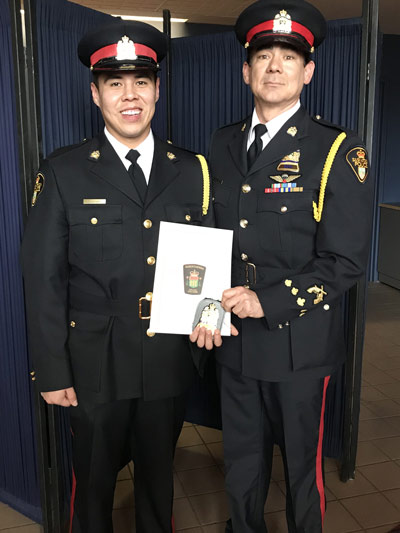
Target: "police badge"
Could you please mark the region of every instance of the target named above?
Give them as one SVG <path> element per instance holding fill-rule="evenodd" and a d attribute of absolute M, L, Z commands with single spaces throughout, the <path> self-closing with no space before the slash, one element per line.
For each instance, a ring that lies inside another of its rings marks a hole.
<path fill-rule="evenodd" d="M 204 298 L 198 305 L 196 310 L 194 319 L 193 324 L 193 330 L 197 327 L 203 327 L 209 330 L 213 333 L 217 329 L 221 331 L 223 321 L 225 313 L 220 301 L 209 298 Z"/>

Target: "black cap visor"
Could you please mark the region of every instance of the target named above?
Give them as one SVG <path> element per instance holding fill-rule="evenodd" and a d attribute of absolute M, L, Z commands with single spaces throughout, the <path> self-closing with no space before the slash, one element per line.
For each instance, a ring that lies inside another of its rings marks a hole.
<path fill-rule="evenodd" d="M 122 61 L 115 58 L 117 57 L 106 58 L 102 59 L 92 66 L 91 70 L 95 72 L 98 71 L 139 70 L 137 69 L 148 69 L 152 70 L 156 72 L 159 70 L 159 64 L 155 63 L 154 59 L 143 56 L 138 56 L 136 59 L 132 60 L 127 59 Z"/>

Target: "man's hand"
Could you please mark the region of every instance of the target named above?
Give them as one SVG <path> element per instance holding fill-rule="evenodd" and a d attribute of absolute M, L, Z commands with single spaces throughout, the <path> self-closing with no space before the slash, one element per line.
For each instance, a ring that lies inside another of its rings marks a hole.
<path fill-rule="evenodd" d="M 191 342 L 196 343 L 199 348 L 204 348 L 204 347 L 208 350 L 212 350 L 214 346 L 219 348 L 222 344 L 222 338 L 220 330 L 216 329 L 213 336 L 211 331 L 204 327 L 197 326 L 190 335 L 189 338 Z M 231 335 L 236 336 L 239 334 L 236 328 L 231 323 Z"/>
<path fill-rule="evenodd" d="M 54 391 L 45 392 L 41 392 L 41 396 L 43 397 L 47 404 L 52 405 L 59 405 L 64 407 L 68 407 L 72 406 L 76 407 L 78 404 L 77 397 L 74 388 L 70 386 L 70 388 Z"/>
<path fill-rule="evenodd" d="M 225 311 L 232 312 L 242 319 L 245 318 L 259 318 L 264 317 L 264 312 L 257 295 L 254 291 L 240 286 L 228 289 L 223 292 L 221 304 Z"/>

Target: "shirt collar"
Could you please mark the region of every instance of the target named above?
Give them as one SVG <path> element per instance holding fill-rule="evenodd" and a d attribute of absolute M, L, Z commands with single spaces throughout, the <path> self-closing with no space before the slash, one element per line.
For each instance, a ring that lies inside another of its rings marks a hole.
<path fill-rule="evenodd" d="M 150 130 L 149 134 L 143 142 L 135 148 L 140 154 L 139 158 L 137 160 L 145 175 L 147 181 L 148 181 L 152 164 L 154 152 L 154 138 L 152 130 Z M 127 170 L 130 166 L 131 162 L 125 158 L 130 149 L 114 137 L 105 126 L 104 131 L 105 135 L 119 157 Z"/>
<path fill-rule="evenodd" d="M 263 141 L 264 143 L 264 135 L 270 140 L 275 136 L 282 127 L 299 109 L 301 107 L 300 100 L 299 100 L 293 107 L 269 121 L 266 124 L 267 129 L 267 133 L 262 136 Z M 255 107 L 253 111 L 249 137 L 250 145 L 254 138 L 254 127 L 262 122 L 259 120 Z"/>

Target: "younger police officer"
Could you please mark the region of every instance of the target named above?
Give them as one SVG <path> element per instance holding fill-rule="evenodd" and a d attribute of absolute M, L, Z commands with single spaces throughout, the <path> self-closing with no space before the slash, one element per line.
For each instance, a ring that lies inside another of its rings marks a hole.
<path fill-rule="evenodd" d="M 190 224 L 209 224 L 208 204 L 209 186 L 207 171 L 203 177 L 201 158 L 156 138 L 151 131 L 151 122 L 159 95 L 158 64 L 166 54 L 167 38 L 154 28 L 144 23 L 115 21 L 86 35 L 79 44 L 79 57 L 93 72 L 92 95 L 104 118 L 106 128 L 99 136 L 82 144 L 58 150 L 44 162 L 37 177 L 32 204 L 22 248 L 30 345 L 36 383 L 47 403 L 72 407 L 74 488 L 72 529 L 73 533 L 108 533 L 112 531 L 113 494 L 117 475 L 127 451 L 135 465 L 136 532 L 141 533 L 170 533 L 173 528 L 172 517 L 173 486 L 172 467 L 175 445 L 183 423 L 185 390 L 191 385 L 194 369 L 187 337 L 171 335 L 155 335 L 148 329 L 159 226 L 161 220 Z"/>
<path fill-rule="evenodd" d="M 298 101 L 303 87 L 311 81 L 315 66 L 310 54 L 324 40 L 326 23 L 318 9 L 303 0 L 260 0 L 246 9 L 239 17 L 236 26 L 237 38 L 247 47 L 248 58 L 243 67 L 243 78 L 254 94 L 255 110 L 245 121 L 219 129 L 213 137 L 210 152 L 210 164 L 215 183 L 215 213 L 217 226 L 234 230 L 232 288 L 224 292 L 222 305 L 233 313 L 232 320 L 240 335 L 226 338 L 216 353 L 220 374 L 226 480 L 232 519 L 226 529 L 235 533 L 265 533 L 264 508 L 270 479 L 274 441 L 280 445 L 286 474 L 287 518 L 290 533 L 318 533 L 322 531 L 325 509 L 322 463 L 323 426 L 326 391 L 331 376 L 343 361 L 345 353 L 341 305 L 342 296 L 365 271 L 368 255 L 373 185 L 368 173 L 368 162 L 364 145 L 353 133 L 319 119 L 310 117 Z"/>

